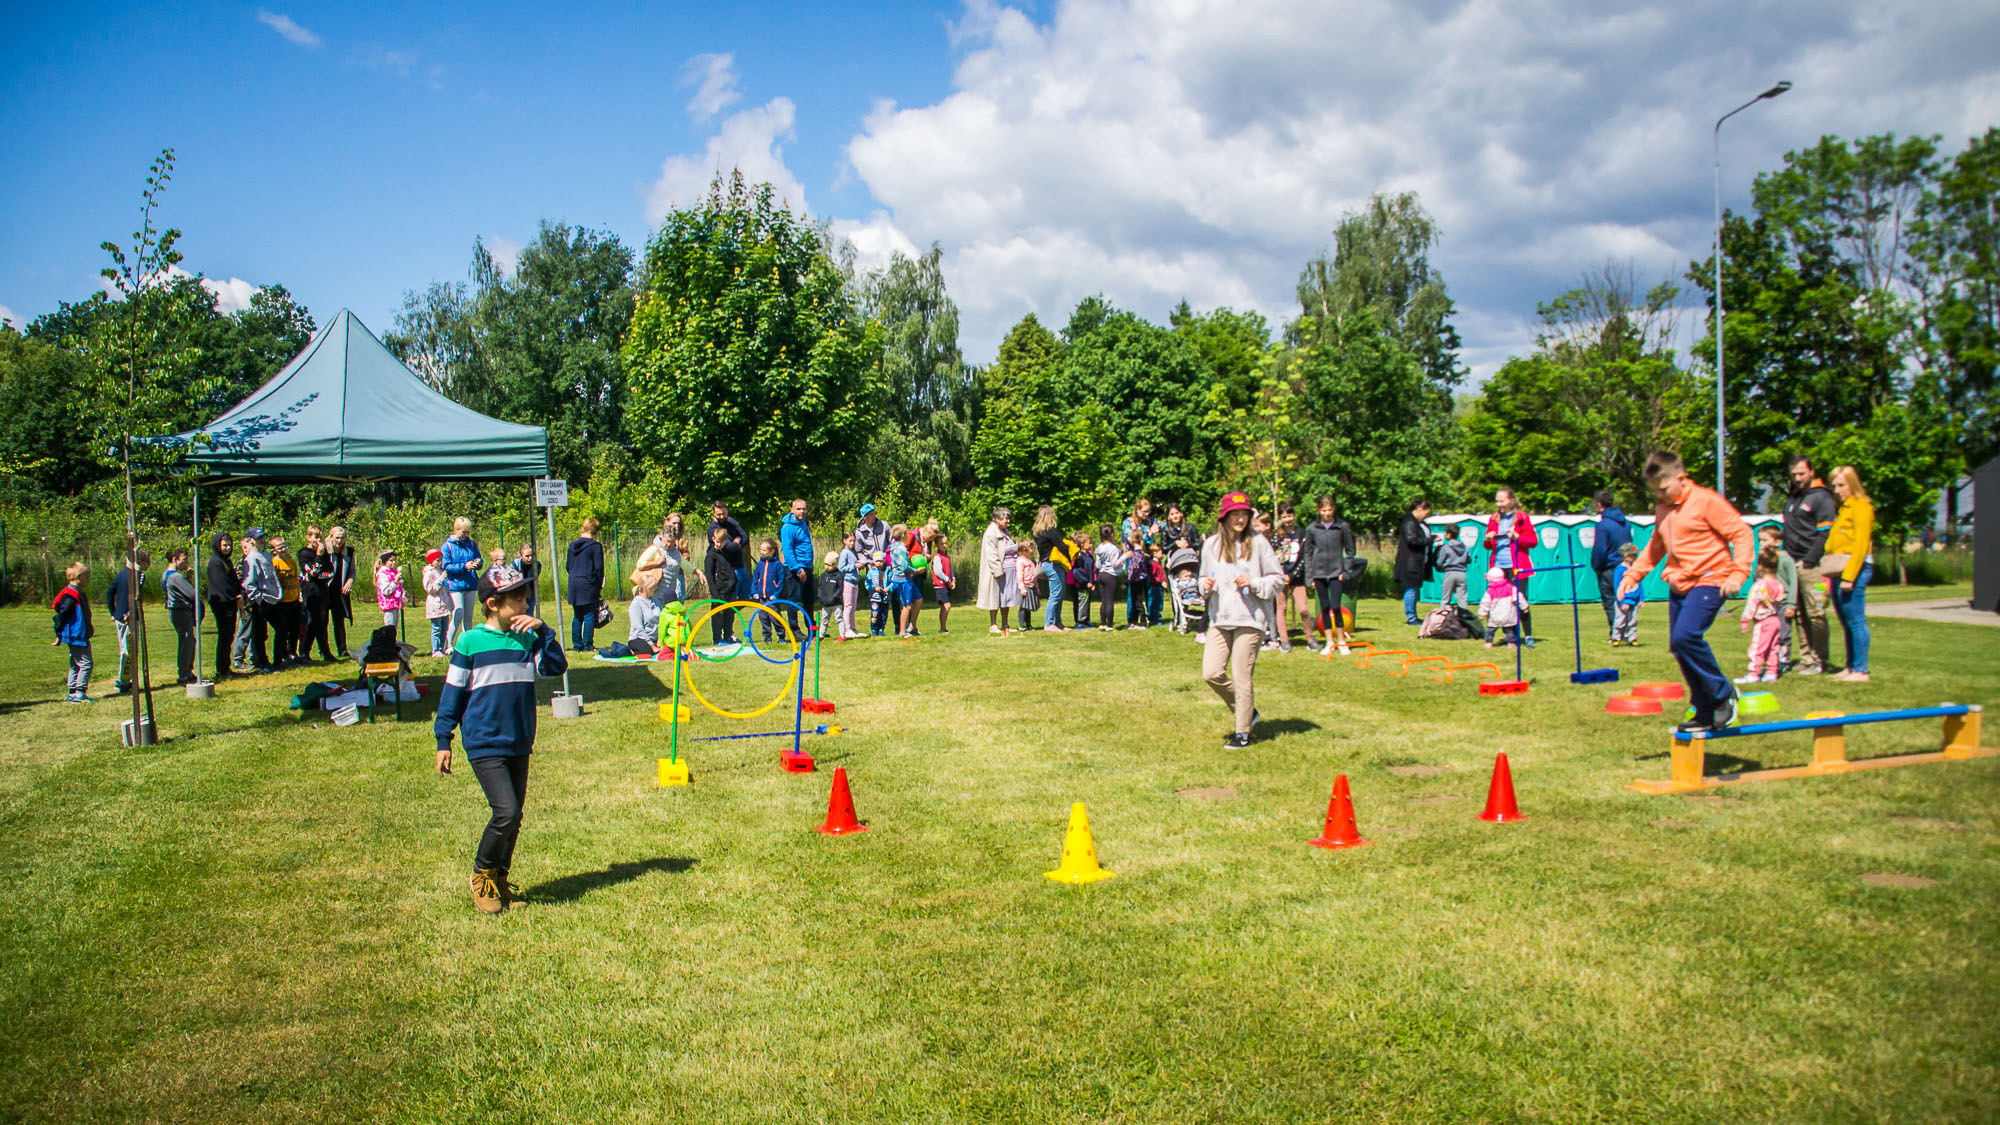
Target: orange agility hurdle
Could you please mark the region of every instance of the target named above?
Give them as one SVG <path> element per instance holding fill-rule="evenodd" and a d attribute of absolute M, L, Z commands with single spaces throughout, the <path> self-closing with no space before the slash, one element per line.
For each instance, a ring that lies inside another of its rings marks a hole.
<path fill-rule="evenodd" d="M 1408 650 L 1382 650 L 1378 649 L 1362 656 L 1357 662 L 1357 666 L 1364 669 L 1368 668 L 1371 660 L 1375 658 L 1396 656 L 1409 657 L 1415 655 Z M 1401 674 L 1400 670 L 1397 674 Z"/>
<path fill-rule="evenodd" d="M 1359 641 L 1349 641 L 1346 646 L 1350 651 L 1344 654 L 1334 651 L 1327 651 L 1319 653 L 1322 659 L 1334 659 L 1341 656 L 1364 655 L 1356 650 L 1374 650 L 1375 646 L 1371 642 Z"/>
<path fill-rule="evenodd" d="M 1400 675 L 1408 675 L 1413 666 L 1431 662 L 1436 662 L 1442 665 L 1448 664 L 1449 657 L 1439 655 L 1434 656 L 1412 656 L 1403 660 Z"/>
<path fill-rule="evenodd" d="M 1482 680 L 1498 679 L 1499 671 L 1497 665 L 1487 662 L 1476 662 L 1478 663 L 1445 664 L 1441 675 L 1434 674 L 1433 678 L 1445 683 L 1453 683 L 1453 672 L 1483 670 L 1478 677 Z"/>

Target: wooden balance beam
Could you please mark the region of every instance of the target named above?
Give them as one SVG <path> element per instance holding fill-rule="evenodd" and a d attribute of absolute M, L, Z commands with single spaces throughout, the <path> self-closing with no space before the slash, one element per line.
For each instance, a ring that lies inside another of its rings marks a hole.
<path fill-rule="evenodd" d="M 1934 707 L 1813 718 L 1746 725 L 1690 734 L 1674 733 L 1671 754 L 1671 779 L 1664 781 L 1637 781 L 1627 788 L 1647 794 L 1680 793 L 1747 782 L 1828 775 L 1852 771 L 1994 756 L 2000 756 L 2000 749 L 1980 747 L 1982 707 L 1975 705 L 1944 704 Z M 1814 758 L 1808 765 L 1721 775 L 1705 775 L 1705 748 L 1712 740 L 1811 730 L 1814 736 Z M 1939 718 L 1944 722 L 1941 751 L 1852 761 L 1846 758 L 1844 726 Z"/>

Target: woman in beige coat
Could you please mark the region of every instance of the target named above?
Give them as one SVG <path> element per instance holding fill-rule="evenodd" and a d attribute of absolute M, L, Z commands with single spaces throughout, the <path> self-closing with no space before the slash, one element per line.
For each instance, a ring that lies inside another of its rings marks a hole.
<path fill-rule="evenodd" d="M 977 607 L 989 611 L 989 633 L 1002 633 L 1001 621 L 1014 599 L 1007 597 L 1013 587 L 1012 567 L 1008 565 L 1017 552 L 1014 542 L 1006 531 L 1011 513 L 1006 507 L 997 507 L 992 512 L 991 521 L 982 536 L 979 563 L 979 583 L 976 601 Z"/>
<path fill-rule="evenodd" d="M 1258 713 L 1254 704 L 1254 667 L 1265 636 L 1272 627 L 1276 607 L 1275 600 L 1285 584 L 1284 572 L 1268 539 L 1251 531 L 1252 507 L 1245 493 L 1231 492 L 1219 504 L 1217 533 L 1204 540 L 1199 566 L 1200 589 L 1208 596 L 1210 626 L 1204 647 L 1203 678 L 1234 713 L 1234 730 L 1223 742 L 1227 749 L 1247 748 Z"/>

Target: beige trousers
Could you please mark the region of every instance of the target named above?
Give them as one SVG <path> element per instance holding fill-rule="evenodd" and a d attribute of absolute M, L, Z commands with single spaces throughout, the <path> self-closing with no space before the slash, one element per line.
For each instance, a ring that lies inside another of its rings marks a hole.
<path fill-rule="evenodd" d="M 1233 707 L 1236 733 L 1250 733 L 1254 709 L 1253 675 L 1256 659 L 1266 636 L 1261 629 L 1250 627 L 1218 628 L 1209 629 L 1203 657 L 1203 677 L 1227 706 Z"/>

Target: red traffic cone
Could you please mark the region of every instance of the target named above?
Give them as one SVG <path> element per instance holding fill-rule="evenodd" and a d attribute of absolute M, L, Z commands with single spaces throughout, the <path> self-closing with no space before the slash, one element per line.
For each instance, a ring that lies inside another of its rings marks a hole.
<path fill-rule="evenodd" d="M 1370 842 L 1360 838 L 1346 775 L 1338 775 L 1334 785 L 1322 834 L 1319 838 L 1309 841 L 1309 845 L 1329 849 L 1341 849 L 1366 845 Z"/>
<path fill-rule="evenodd" d="M 821 833 L 835 836 L 867 830 L 868 826 L 861 823 L 857 819 L 844 767 L 836 767 L 830 797 L 827 818 L 818 829 Z"/>
<path fill-rule="evenodd" d="M 1502 823 L 1525 819 L 1517 807 L 1508 759 L 1505 753 L 1497 754 L 1486 806 L 1479 818 L 1487 822 Z"/>

